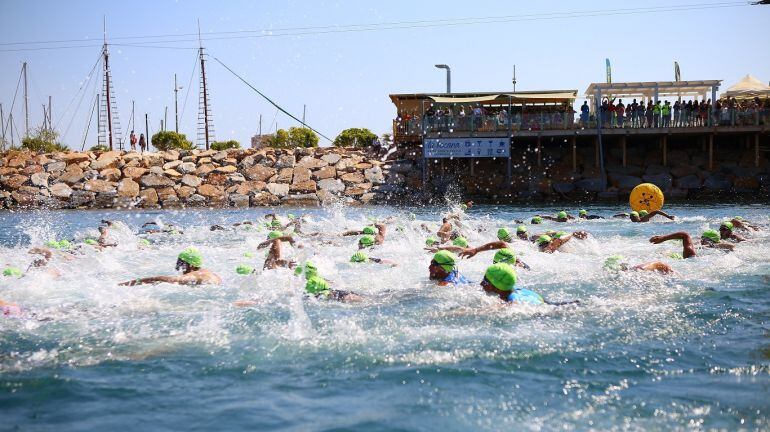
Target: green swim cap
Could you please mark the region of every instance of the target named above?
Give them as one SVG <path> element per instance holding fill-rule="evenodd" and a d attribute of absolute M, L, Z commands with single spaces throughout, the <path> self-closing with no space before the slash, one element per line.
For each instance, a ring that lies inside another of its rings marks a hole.
<path fill-rule="evenodd" d="M 271 227 L 280 227 L 281 225 L 280 221 L 277 219 L 273 219 L 270 224 Z"/>
<path fill-rule="evenodd" d="M 287 213 L 287 218 L 292 220 L 295 219 L 295 215 L 291 213 L 289 213 L 288 215 Z"/>
<path fill-rule="evenodd" d="M 329 289 L 328 282 L 324 279 L 317 275 L 313 275 L 307 279 L 305 287 L 306 292 L 313 295 L 322 294 L 328 293 Z"/>
<path fill-rule="evenodd" d="M 639 212 L 635 211 L 632 211 L 630 214 L 630 216 L 634 217 L 638 217 L 640 216 Z"/>
<path fill-rule="evenodd" d="M 84 240 L 84 243 L 88 245 L 92 245 L 93 246 L 98 245 L 98 241 L 91 238 L 88 238 Z"/>
<path fill-rule="evenodd" d="M 60 243 L 56 240 L 50 240 L 46 242 L 46 246 L 47 246 L 54 249 L 59 249 L 61 248 Z"/>
<path fill-rule="evenodd" d="M 562 219 L 566 219 L 567 217 L 567 213 L 565 211 L 561 211 L 557 213 L 557 218 Z"/>
<path fill-rule="evenodd" d="M 70 249 L 72 246 L 71 242 L 65 239 L 59 241 L 59 248 L 62 249 Z"/>
<path fill-rule="evenodd" d="M 202 268 L 202 255 L 197 249 L 193 247 L 189 247 L 181 252 L 178 256 L 178 260 L 182 261 L 193 267 Z"/>
<path fill-rule="evenodd" d="M 456 267 L 456 262 L 457 258 L 454 254 L 450 252 L 445 250 L 441 250 L 434 254 L 433 259 L 439 265 L 448 272 L 452 272 Z"/>
<path fill-rule="evenodd" d="M 549 243 L 553 240 L 551 236 L 545 235 L 541 235 L 536 241 L 539 247 L 540 246 L 545 245 Z"/>
<path fill-rule="evenodd" d="M 622 270 L 623 266 L 621 261 L 625 261 L 625 257 L 621 255 L 614 255 L 607 258 L 604 263 L 604 269 L 614 271 L 618 271 Z"/>
<path fill-rule="evenodd" d="M 519 225 L 517 228 L 517 233 L 526 233 L 527 231 L 527 227 L 523 225 Z"/>
<path fill-rule="evenodd" d="M 253 273 L 254 270 L 253 267 L 243 264 L 241 264 L 236 267 L 236 273 L 240 275 L 247 275 Z"/>
<path fill-rule="evenodd" d="M 467 204 L 463 203 L 461 205 L 460 203 L 460 208 L 464 211 L 468 209 L 468 208 Z"/>
<path fill-rule="evenodd" d="M 683 257 L 680 253 L 674 252 L 668 255 L 668 256 L 673 259 L 683 259 Z"/>
<path fill-rule="evenodd" d="M 720 241 L 720 237 L 719 233 L 715 230 L 711 229 L 708 229 L 702 233 L 702 238 L 707 239 L 715 243 L 719 243 Z"/>
<path fill-rule="evenodd" d="M 250 258 L 254 257 L 254 253 L 250 251 L 248 251 L 243 253 L 243 257 Z"/>
<path fill-rule="evenodd" d="M 493 258 L 493 263 L 497 264 L 498 263 L 503 263 L 511 265 L 515 265 L 516 261 L 516 257 L 514 252 L 508 248 L 503 248 L 498 250 L 495 254 Z"/>
<path fill-rule="evenodd" d="M 462 237 L 458 237 L 453 240 L 453 245 L 455 246 L 464 247 L 468 247 L 468 244 L 467 239 L 461 236 Z"/>
<path fill-rule="evenodd" d="M 375 242 L 375 240 L 373 236 L 369 235 L 363 235 L 359 240 L 359 245 L 365 247 L 369 247 L 374 246 Z"/>
<path fill-rule="evenodd" d="M 563 231 L 559 231 L 553 234 L 553 238 L 554 238 L 558 239 L 568 235 L 569 234 Z"/>
<path fill-rule="evenodd" d="M 587 210 L 584 209 L 580 209 L 579 211 L 579 215 L 582 216 L 588 215 L 587 214 Z"/>
<path fill-rule="evenodd" d="M 515 270 L 510 264 L 498 263 L 487 268 L 484 277 L 489 282 L 496 288 L 503 291 L 512 291 L 517 281 L 517 275 Z"/>
<path fill-rule="evenodd" d="M 540 216 L 536 216 L 532 218 L 531 221 L 532 224 L 538 224 L 542 223 L 542 218 Z"/>
<path fill-rule="evenodd" d="M 358 251 L 351 256 L 350 261 L 350 262 L 357 263 L 361 263 L 366 262 L 368 261 L 368 257 L 364 252 Z"/>
<path fill-rule="evenodd" d="M 150 241 L 146 239 L 143 238 L 139 240 L 139 244 L 142 245 L 147 246 L 151 245 Z"/>
<path fill-rule="evenodd" d="M 432 236 L 430 237 L 428 237 L 425 242 L 426 246 L 431 246 L 437 243 L 438 243 L 438 239 Z"/>
<path fill-rule="evenodd" d="M 318 272 L 318 270 L 316 266 L 311 262 L 310 261 L 306 261 L 303 267 L 303 268 L 306 278 L 310 278 L 314 276 L 317 276 Z"/>
<path fill-rule="evenodd" d="M 375 228 L 375 227 L 370 226 L 366 226 L 363 230 L 363 234 L 366 235 L 375 235 L 377 232 Z"/>
<path fill-rule="evenodd" d="M 268 238 L 269 240 L 276 239 L 283 236 L 281 235 L 283 235 L 281 231 L 273 230 L 275 231 L 270 231 L 268 234 Z"/>
<path fill-rule="evenodd" d="M 499 228 L 497 232 L 497 236 L 499 240 L 505 241 L 509 241 L 511 240 L 511 236 L 509 231 L 505 228 Z"/>
<path fill-rule="evenodd" d="M 733 223 L 729 221 L 725 221 L 721 223 L 720 228 L 724 227 L 725 228 L 731 231 L 733 231 L 734 227 Z"/>
<path fill-rule="evenodd" d="M 642 217 L 646 216 L 650 213 L 646 210 L 642 210 L 640 211 L 639 212 L 639 216 Z"/>
<path fill-rule="evenodd" d="M 736 216 L 732 219 L 738 220 L 740 221 L 744 219 L 744 218 L 740 216 Z"/>
<path fill-rule="evenodd" d="M 23 273 L 19 268 L 15 267 L 8 267 L 3 270 L 3 276 L 8 277 L 15 277 L 20 278 L 23 274 Z"/>

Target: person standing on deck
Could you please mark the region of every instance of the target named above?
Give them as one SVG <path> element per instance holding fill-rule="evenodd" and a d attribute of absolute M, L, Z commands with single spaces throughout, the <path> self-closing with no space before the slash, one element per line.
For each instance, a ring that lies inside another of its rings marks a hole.
<path fill-rule="evenodd" d="M 145 139 L 144 134 L 140 134 L 139 142 L 140 150 L 142 153 L 146 150 L 147 144 Z"/>
<path fill-rule="evenodd" d="M 136 150 L 137 138 L 133 130 L 132 130 L 130 134 L 130 146 L 132 151 L 134 151 Z"/>
<path fill-rule="evenodd" d="M 656 128 L 660 127 L 661 108 L 660 101 L 657 101 L 653 107 L 653 127 Z"/>

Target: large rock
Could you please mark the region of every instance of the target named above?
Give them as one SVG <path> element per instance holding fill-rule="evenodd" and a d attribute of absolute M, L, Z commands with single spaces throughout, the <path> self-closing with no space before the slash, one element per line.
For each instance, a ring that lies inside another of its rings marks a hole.
<path fill-rule="evenodd" d="M 221 150 L 210 156 L 213 161 L 221 161 L 227 158 L 229 156 L 228 155 L 227 151 L 223 150 Z"/>
<path fill-rule="evenodd" d="M 63 183 L 58 183 L 51 186 L 49 190 L 50 190 L 51 195 L 57 198 L 64 199 L 68 199 L 72 195 L 73 191 L 67 184 Z"/>
<path fill-rule="evenodd" d="M 206 178 L 206 183 L 212 184 L 213 185 L 222 186 L 226 184 L 227 182 L 227 176 L 224 174 L 213 172 L 215 173 L 210 173 Z"/>
<path fill-rule="evenodd" d="M 341 180 L 337 179 L 333 179 L 328 179 L 321 180 L 317 183 L 317 187 L 322 190 L 332 193 L 339 193 L 345 191 L 345 185 Z"/>
<path fill-rule="evenodd" d="M 140 182 L 141 185 L 148 188 L 163 187 L 173 186 L 175 184 L 174 181 L 166 177 L 155 174 L 148 174 L 141 177 Z"/>
<path fill-rule="evenodd" d="M 92 203 L 96 195 L 94 192 L 82 190 L 76 190 L 72 192 L 69 201 L 69 205 L 73 207 L 81 207 L 86 206 Z"/>
<path fill-rule="evenodd" d="M 291 188 L 290 186 L 290 191 L 294 193 L 306 193 L 304 194 L 314 193 L 316 190 L 316 182 L 311 180 L 304 180 L 306 181 L 296 182 L 292 183 Z"/>
<path fill-rule="evenodd" d="M 99 177 L 105 180 L 110 181 L 116 181 L 120 179 L 122 174 L 118 168 L 106 168 L 99 173 Z"/>
<path fill-rule="evenodd" d="M 180 186 L 177 191 L 177 196 L 181 199 L 187 199 L 193 195 L 196 191 L 196 187 L 186 186 Z"/>
<path fill-rule="evenodd" d="M 226 165 L 228 166 L 224 166 L 216 168 L 215 167 L 215 172 L 225 174 L 231 174 L 236 172 L 237 171 L 237 167 L 232 165 Z"/>
<path fill-rule="evenodd" d="M 58 180 L 67 184 L 72 185 L 78 183 L 84 179 L 84 172 L 77 164 L 73 164 L 68 166 L 64 173 L 60 176 Z"/>
<path fill-rule="evenodd" d="M 644 175 L 642 179 L 646 182 L 652 183 L 660 188 L 665 191 L 671 188 L 673 184 L 673 179 L 671 175 L 667 173 L 663 173 L 661 174 L 648 174 Z"/>
<path fill-rule="evenodd" d="M 192 173 L 192 172 L 196 171 L 197 168 L 194 162 L 183 162 L 176 166 L 176 170 L 184 174 Z"/>
<path fill-rule="evenodd" d="M 602 183 L 601 178 L 587 178 L 579 180 L 575 183 L 575 188 L 589 192 L 601 192 L 602 188 Z"/>
<path fill-rule="evenodd" d="M 84 190 L 99 193 L 106 193 L 115 191 L 115 183 L 103 180 L 94 179 L 86 182 L 83 187 Z"/>
<path fill-rule="evenodd" d="M 307 181 L 311 179 L 311 172 L 309 169 L 297 167 L 294 171 L 292 182 L 294 183 L 298 183 Z"/>
<path fill-rule="evenodd" d="M 694 175 L 688 175 L 682 177 L 675 180 L 675 184 L 678 189 L 699 189 L 702 185 L 701 180 L 698 176 Z"/>
<path fill-rule="evenodd" d="M 30 178 L 31 183 L 35 186 L 40 187 L 48 187 L 48 182 L 50 174 L 42 172 L 37 172 L 39 173 L 32 174 Z"/>
<path fill-rule="evenodd" d="M 158 195 L 155 189 L 149 188 L 144 190 L 140 191 L 139 196 L 140 198 L 139 205 L 143 207 L 153 207 L 157 206 L 158 202 Z"/>
<path fill-rule="evenodd" d="M 13 168 L 22 168 L 26 166 L 27 160 L 26 158 L 18 157 L 14 158 L 13 158 L 8 161 L 7 166 Z"/>
<path fill-rule="evenodd" d="M 277 171 L 273 168 L 260 165 L 255 165 L 243 172 L 247 179 L 265 182 L 275 175 Z"/>
<path fill-rule="evenodd" d="M 16 168 L 2 167 L 0 167 L 0 176 L 7 176 L 9 175 L 18 173 L 18 169 Z"/>
<path fill-rule="evenodd" d="M 331 165 L 333 165 L 337 163 L 341 159 L 341 155 L 336 153 L 330 153 L 322 156 L 321 159 Z"/>
<path fill-rule="evenodd" d="M 282 183 L 270 183 L 266 185 L 269 193 L 278 197 L 284 197 L 288 195 L 289 191 L 289 185 Z"/>
<path fill-rule="evenodd" d="M 216 168 L 213 164 L 209 163 L 205 163 L 200 165 L 199 165 L 197 169 L 193 172 L 197 175 L 200 176 L 204 176 L 215 170 Z"/>
<path fill-rule="evenodd" d="M 62 154 L 60 159 L 68 165 L 71 164 L 77 164 L 83 162 L 89 161 L 90 159 L 87 153 L 71 152 Z"/>
<path fill-rule="evenodd" d="M 125 167 L 123 170 L 123 176 L 131 179 L 136 180 L 147 173 L 148 169 L 140 167 Z"/>
<path fill-rule="evenodd" d="M 172 179 L 178 180 L 179 179 L 183 176 L 183 174 L 173 169 L 167 169 L 163 171 L 163 175 Z"/>
<path fill-rule="evenodd" d="M 372 187 L 372 183 L 362 183 L 349 186 L 345 189 L 345 196 L 356 196 L 361 195 L 368 192 Z"/>
<path fill-rule="evenodd" d="M 313 172 L 312 177 L 316 180 L 320 180 L 332 178 L 336 178 L 336 169 L 332 166 L 327 166 Z"/>
<path fill-rule="evenodd" d="M 282 183 L 290 183 L 292 180 L 294 172 L 294 168 L 284 168 L 279 171 L 278 175 L 273 178 L 271 178 L 271 182 Z"/>
<path fill-rule="evenodd" d="M 645 174 L 650 175 L 669 174 L 669 169 L 666 167 L 661 165 L 653 164 L 648 166 L 645 172 Z"/>
<path fill-rule="evenodd" d="M 4 178 L 1 183 L 7 189 L 11 190 L 15 190 L 19 188 L 25 184 L 29 179 L 27 176 L 19 174 L 15 174 Z"/>
<path fill-rule="evenodd" d="M 166 163 L 162 166 L 163 170 L 175 169 L 180 166 L 183 162 L 180 160 L 173 160 L 171 161 Z"/>
<path fill-rule="evenodd" d="M 311 169 L 315 169 L 327 166 L 329 163 L 321 159 L 317 159 L 311 156 L 305 156 L 297 163 L 296 167 L 301 168 Z"/>
<path fill-rule="evenodd" d="M 722 173 L 714 173 L 705 179 L 703 186 L 708 189 L 719 191 L 726 191 L 732 188 L 732 183 L 726 175 Z"/>
<path fill-rule="evenodd" d="M 186 174 L 182 176 L 181 183 L 190 187 L 196 188 L 202 184 L 203 180 L 200 178 L 194 175 L 188 174 Z"/>
<path fill-rule="evenodd" d="M 678 178 L 687 176 L 695 174 L 698 172 L 698 169 L 691 165 L 683 164 L 681 165 L 676 165 L 672 167 L 670 171 L 671 175 Z"/>
<path fill-rule="evenodd" d="M 35 195 L 19 192 L 21 191 L 11 191 L 11 196 L 17 204 L 18 206 L 25 207 L 32 207 L 35 203 Z"/>
<path fill-rule="evenodd" d="M 177 196 L 176 191 L 171 187 L 167 187 L 163 188 L 160 188 L 156 189 L 156 192 L 160 201 L 164 202 L 166 201 L 171 197 L 176 198 Z"/>
<path fill-rule="evenodd" d="M 235 193 L 237 194 L 231 194 L 229 197 L 230 204 L 235 207 L 249 207 L 250 199 L 248 195 L 244 195 Z"/>
<path fill-rule="evenodd" d="M 49 172 L 58 172 L 63 171 L 66 169 L 67 165 L 65 162 L 59 161 L 49 162 L 45 167 L 46 171 Z"/>
<path fill-rule="evenodd" d="M 286 197 L 281 200 L 281 204 L 285 205 L 294 206 L 317 206 L 319 203 L 319 199 L 315 193 L 309 193 L 307 194 L 291 195 Z"/>
<path fill-rule="evenodd" d="M 202 184 L 198 189 L 198 194 L 204 197 L 213 201 L 218 201 L 223 200 L 225 196 L 224 189 L 220 186 L 209 184 Z"/>
<path fill-rule="evenodd" d="M 250 203 L 253 206 L 274 206 L 280 204 L 280 198 L 268 192 L 259 192 L 251 196 Z"/>
<path fill-rule="evenodd" d="M 162 207 L 165 209 L 166 208 L 178 208 L 182 206 L 182 203 L 179 198 L 175 195 L 170 195 L 172 196 L 169 196 L 165 199 L 161 200 Z"/>
<path fill-rule="evenodd" d="M 570 182 L 563 183 L 557 182 L 556 182 L 551 185 L 554 191 L 558 193 L 562 193 L 564 194 L 572 192 L 575 188 L 575 187 L 574 183 Z"/>
<path fill-rule="evenodd" d="M 374 184 L 381 184 L 385 182 L 385 179 L 382 170 L 379 166 L 375 166 L 364 171 L 364 175 L 367 181 Z"/>
<path fill-rule="evenodd" d="M 613 186 L 618 188 L 624 191 L 629 191 L 642 182 L 641 178 L 634 176 L 618 174 L 614 174 L 610 176 L 610 181 Z"/>
<path fill-rule="evenodd" d="M 180 155 L 179 151 L 172 149 L 173 150 L 164 151 L 159 153 L 159 156 L 165 161 L 174 161 L 178 159 Z"/>
<path fill-rule="evenodd" d="M 120 151 L 109 151 L 101 154 L 97 159 L 97 160 L 91 163 L 91 168 L 95 170 L 102 170 L 106 168 L 112 168 L 118 166 L 120 155 Z"/>
<path fill-rule="evenodd" d="M 284 154 L 279 157 L 275 164 L 275 168 L 280 169 L 289 168 L 293 168 L 295 165 L 295 159 L 293 154 Z"/>
<path fill-rule="evenodd" d="M 117 190 L 118 196 L 127 197 L 132 198 L 138 196 L 140 191 L 140 187 L 138 183 L 133 180 L 129 178 L 124 178 L 119 182 L 117 186 Z"/>
<path fill-rule="evenodd" d="M 365 181 L 365 178 L 363 174 L 356 172 L 352 172 L 354 173 L 348 173 L 341 176 L 341 180 L 347 184 L 354 184 L 361 183 Z"/>
<path fill-rule="evenodd" d="M 254 193 L 260 192 L 264 190 L 266 186 L 266 182 L 251 180 L 253 181 L 247 181 L 240 183 L 237 187 L 235 193 L 243 195 L 250 195 Z"/>

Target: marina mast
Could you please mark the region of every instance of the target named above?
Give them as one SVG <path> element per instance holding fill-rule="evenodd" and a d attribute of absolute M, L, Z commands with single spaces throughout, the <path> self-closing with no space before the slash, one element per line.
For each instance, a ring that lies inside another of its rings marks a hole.
<path fill-rule="evenodd" d="M 213 139 L 213 126 L 210 103 L 210 96 L 208 91 L 205 66 L 205 55 L 200 32 L 200 23 L 198 20 L 199 48 L 200 70 L 201 70 L 200 83 L 199 108 L 198 129 L 198 140 L 203 142 L 207 151 Z"/>
<path fill-rule="evenodd" d="M 103 73 L 103 78 L 102 95 L 104 98 L 104 103 L 100 110 L 100 116 L 98 140 L 99 145 L 103 145 L 113 150 L 115 141 L 119 142 L 119 147 L 122 149 L 120 126 L 117 110 L 117 103 L 113 86 L 111 73 L 109 65 L 109 55 L 106 28 L 106 17 L 104 23 L 104 42 L 102 51 Z"/>

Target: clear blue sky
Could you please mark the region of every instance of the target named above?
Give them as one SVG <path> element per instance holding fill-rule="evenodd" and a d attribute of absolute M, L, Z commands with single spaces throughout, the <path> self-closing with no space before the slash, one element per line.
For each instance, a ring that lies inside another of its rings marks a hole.
<path fill-rule="evenodd" d="M 22 61 L 29 62 L 31 125 L 41 124 L 43 103 L 50 94 L 54 99 L 54 122 L 63 133 L 72 118 L 72 124 L 62 141 L 79 148 L 94 90 L 87 94 L 73 120 L 74 103 L 65 117 L 61 117 L 100 53 L 103 14 L 107 17 L 108 35 L 114 43 L 142 44 L 153 39 L 118 39 L 122 37 L 194 33 L 200 17 L 205 48 L 291 112 L 301 117 L 303 103 L 307 105 L 307 122 L 331 138 L 346 127 L 367 127 L 379 134 L 389 131 L 395 110 L 388 98 L 389 93 L 444 92 L 446 75 L 432 65 L 443 62 L 451 66 L 454 92 L 509 90 L 513 63 L 517 65 L 518 90 L 577 89 L 581 95 L 589 83 L 604 80 L 604 58 L 611 58 L 614 81 L 673 80 L 673 60 L 680 62 L 683 79 L 723 79 L 723 90 L 749 72 L 764 81 L 770 80 L 770 6 L 748 6 L 610 15 L 606 11 L 644 7 L 670 7 L 672 2 L 658 0 L 641 2 L 611 1 L 399 1 L 377 2 L 355 1 L 209 1 L 167 0 L 116 2 L 108 1 L 0 1 L 0 101 L 8 113 Z M 196 41 L 157 44 L 190 49 L 176 49 L 112 46 L 111 64 L 122 125 L 127 126 L 132 100 L 136 100 L 137 120 L 149 112 L 151 133 L 158 128 L 166 105 L 173 129 L 173 73 L 179 75 L 181 108 L 196 58 Z M 207 64 L 217 139 L 237 139 L 246 145 L 257 129 L 257 117 L 262 113 L 264 131 L 272 124 L 276 110 L 212 60 Z M 206 33 L 394 22 L 547 14 L 580 11 L 605 11 L 588 16 L 551 19 L 522 19 L 496 23 L 270 37 L 247 37 L 250 33 L 238 33 L 239 39 L 218 39 Z M 198 80 L 194 77 L 180 129 L 194 140 L 196 135 Z M 77 40 L 56 45 L 7 45 L 13 42 Z M 10 49 L 86 45 L 86 47 L 48 50 L 2 51 Z M 275 117 L 279 127 L 291 127 L 297 123 L 280 113 Z M 13 112 L 17 128 L 24 129 L 19 99 Z M 718 2 L 690 0 L 679 4 L 704 5 Z M 97 142 L 92 131 L 87 147 Z"/>

